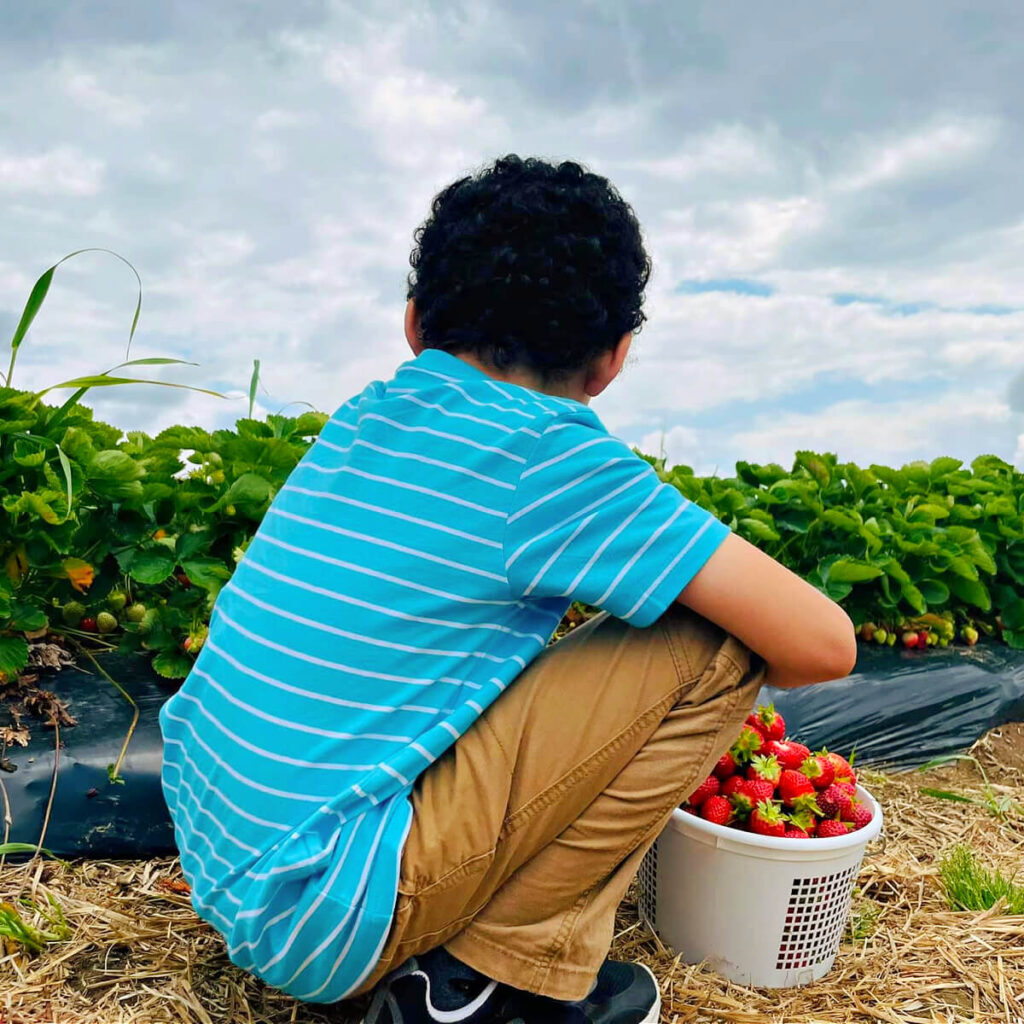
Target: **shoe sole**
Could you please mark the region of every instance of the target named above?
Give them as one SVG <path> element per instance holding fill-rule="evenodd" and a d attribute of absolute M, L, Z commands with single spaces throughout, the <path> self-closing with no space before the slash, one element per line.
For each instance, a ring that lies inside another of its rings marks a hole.
<path fill-rule="evenodd" d="M 660 988 L 657 979 L 651 970 L 645 964 L 638 964 L 642 969 L 648 973 L 654 986 L 656 994 L 656 999 L 648 1014 L 640 1024 L 658 1024 L 660 1017 L 661 1003 Z"/>
<path fill-rule="evenodd" d="M 638 964 L 650 977 L 655 989 L 656 995 L 655 1001 L 648 1013 L 640 1024 L 658 1024 L 660 1017 L 661 1003 L 660 988 L 657 979 L 651 970 L 645 964 Z M 360 1024 L 365 1024 L 365 1018 L 361 1018 Z"/>

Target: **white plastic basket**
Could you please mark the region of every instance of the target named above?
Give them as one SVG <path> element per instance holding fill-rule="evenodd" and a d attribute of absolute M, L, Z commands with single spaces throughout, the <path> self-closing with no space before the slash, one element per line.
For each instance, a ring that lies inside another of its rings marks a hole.
<path fill-rule="evenodd" d="M 840 944 L 850 906 L 853 888 L 867 844 L 879 835 L 882 825 L 882 810 L 866 790 L 858 786 L 858 798 L 870 808 L 874 817 L 866 827 L 845 836 L 809 840 L 766 837 L 720 826 L 678 809 L 643 861 L 639 874 L 641 918 L 689 964 L 706 960 L 715 971 L 740 984 L 775 988 L 799 986 L 820 979 L 831 969 Z"/>

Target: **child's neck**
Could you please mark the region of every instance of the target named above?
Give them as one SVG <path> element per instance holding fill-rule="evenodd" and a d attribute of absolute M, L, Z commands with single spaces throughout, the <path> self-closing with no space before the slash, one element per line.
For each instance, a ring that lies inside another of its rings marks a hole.
<path fill-rule="evenodd" d="M 575 375 L 560 381 L 546 382 L 537 374 L 523 368 L 514 367 L 502 370 L 470 353 L 454 353 L 458 358 L 496 380 L 520 386 L 544 394 L 571 399 L 585 405 L 589 404 L 590 398 L 584 389 L 585 374 Z"/>

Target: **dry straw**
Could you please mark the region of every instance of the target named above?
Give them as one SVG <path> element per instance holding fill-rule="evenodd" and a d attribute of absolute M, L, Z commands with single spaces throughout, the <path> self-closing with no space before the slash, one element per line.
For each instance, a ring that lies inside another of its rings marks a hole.
<path fill-rule="evenodd" d="M 883 804 L 887 822 L 884 846 L 865 860 L 850 926 L 834 970 L 822 982 L 806 988 L 774 991 L 748 989 L 727 983 L 703 967 L 682 964 L 638 923 L 632 899 L 621 908 L 615 954 L 647 962 L 661 979 L 665 1023 L 733 1022 L 802 1024 L 836 1022 L 1024 1024 L 1024 917 L 1003 916 L 999 906 L 983 912 L 951 912 L 939 884 L 937 862 L 943 851 L 958 842 L 968 844 L 988 867 L 1024 874 L 1024 726 L 991 733 L 974 751 L 996 793 L 1017 804 L 1000 819 L 983 803 L 954 802 L 920 795 L 921 785 L 983 798 L 985 785 L 975 764 L 967 763 L 927 774 L 867 775 L 867 784 Z M 174 861 L 63 864 L 37 861 L 5 866 L 0 877 L 0 900 L 15 903 L 24 898 L 44 903 L 49 894 L 58 900 L 73 931 L 69 941 L 51 944 L 44 954 L 30 959 L 18 951 L 0 957 L 0 1021 L 4 1024 L 161 1024 L 168 1021 L 183 1024 L 305 1024 L 358 1021 L 362 1006 L 312 1007 L 267 990 L 228 963 L 221 940 L 193 915 L 186 896 L 174 889 L 179 873 Z"/>

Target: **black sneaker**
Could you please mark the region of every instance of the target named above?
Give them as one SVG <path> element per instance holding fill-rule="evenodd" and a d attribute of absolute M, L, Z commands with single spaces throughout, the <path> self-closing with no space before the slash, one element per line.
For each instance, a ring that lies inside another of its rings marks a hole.
<path fill-rule="evenodd" d="M 660 994 L 653 974 L 641 964 L 605 961 L 592 990 L 583 1001 L 565 1002 L 542 997 L 492 981 L 440 948 L 407 962 L 380 983 L 363 1024 L 656 1024 L 660 1014 Z"/>

